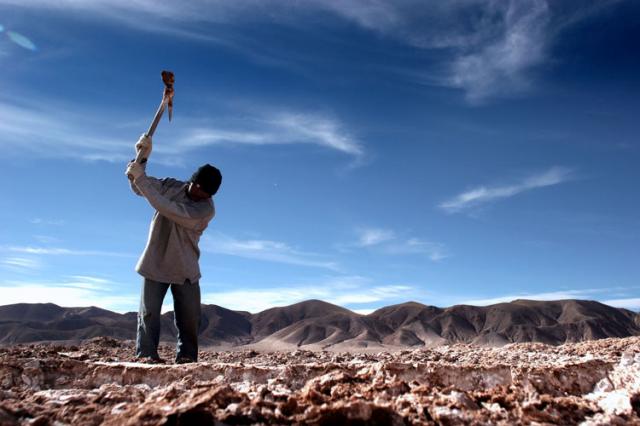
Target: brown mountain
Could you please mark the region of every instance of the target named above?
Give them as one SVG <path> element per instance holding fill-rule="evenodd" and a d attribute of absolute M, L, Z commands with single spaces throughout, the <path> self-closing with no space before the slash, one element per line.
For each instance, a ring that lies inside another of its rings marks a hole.
<path fill-rule="evenodd" d="M 419 347 L 458 342 L 492 345 L 530 341 L 556 344 L 601 338 L 640 335 L 640 314 L 624 309 L 615 308 L 594 301 L 576 300 L 543 301 L 519 300 L 482 307 L 465 305 L 442 308 L 411 302 L 381 308 L 368 315 L 359 315 L 347 309 L 318 300 L 310 300 L 288 306 L 269 309 L 256 314 L 226 309 L 215 305 L 203 305 L 200 338 L 203 346 L 233 346 L 246 345 L 266 349 L 283 349 L 299 347 L 314 349 L 328 348 L 345 350 L 369 347 Z M 98 336 L 108 336 L 124 339 L 134 339 L 136 331 L 136 313 L 120 314 L 94 307 L 84 308 L 63 308 L 53 304 L 18 304 L 0 306 L 0 344 L 23 343 L 41 341 L 76 341 Z M 173 323 L 173 311 L 162 316 L 162 340 L 173 341 L 176 333 Z"/>
<path fill-rule="evenodd" d="M 271 308 L 253 315 L 251 319 L 253 326 L 253 334 L 258 340 L 288 327 L 295 323 L 315 318 L 326 317 L 336 315 L 357 315 L 350 310 L 322 301 L 313 299 L 283 307 L 279 307 Z"/>
<path fill-rule="evenodd" d="M 389 343 L 409 345 L 420 344 L 440 343 L 442 339 L 448 342 L 461 342 L 481 344 L 501 344 L 513 342 L 527 342 L 531 341 L 556 344 L 609 337 L 623 337 L 640 334 L 638 319 L 640 315 L 628 310 L 615 308 L 595 301 L 577 300 L 544 301 L 516 300 L 509 303 L 501 303 L 484 307 L 458 305 L 443 309 L 412 302 L 382 308 L 369 315 L 379 320 L 388 323 L 396 330 L 393 335 L 385 337 Z"/>
<path fill-rule="evenodd" d="M 204 345 L 227 346 L 234 346 L 252 342 L 254 340 L 251 334 L 252 329 L 251 316 L 249 312 L 231 310 L 215 305 L 202 305 L 201 310 L 202 314 L 199 334 L 200 344 Z M 162 325 L 162 334 L 161 339 L 175 341 L 177 331 L 173 325 L 174 317 L 174 312 L 168 312 L 163 314 Z"/>

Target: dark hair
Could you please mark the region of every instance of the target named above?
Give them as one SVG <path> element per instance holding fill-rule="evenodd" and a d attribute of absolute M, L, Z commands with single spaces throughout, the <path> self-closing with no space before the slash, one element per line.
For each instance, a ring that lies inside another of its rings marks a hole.
<path fill-rule="evenodd" d="M 208 164 L 206 164 L 197 169 L 197 170 L 191 177 L 190 181 L 199 185 L 201 189 L 207 193 L 212 196 L 217 192 L 221 184 L 222 178 L 221 172 L 215 167 Z"/>

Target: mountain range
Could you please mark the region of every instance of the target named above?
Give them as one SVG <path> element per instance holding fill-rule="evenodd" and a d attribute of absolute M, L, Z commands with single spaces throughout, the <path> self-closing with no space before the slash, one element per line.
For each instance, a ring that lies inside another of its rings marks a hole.
<path fill-rule="evenodd" d="M 381 308 L 367 315 L 360 315 L 342 307 L 318 300 L 310 300 L 283 307 L 276 307 L 254 314 L 248 312 L 231 310 L 215 305 L 202 305 L 202 319 L 200 331 L 201 346 L 233 347 L 237 346 L 267 350 L 286 350 L 295 348 L 345 350 L 368 348 L 414 348 L 454 343 L 468 343 L 497 346 L 518 342 L 540 342 L 554 345 L 585 340 L 640 335 L 640 313 L 613 307 L 594 301 L 578 300 L 541 301 L 521 300 L 485 306 L 458 305 L 442 308 L 411 302 Z M 77 341 L 100 336 L 108 336 L 120 339 L 135 339 L 137 316 L 135 312 L 120 314 L 96 307 L 78 308 L 66 308 L 51 304 L 15 304 L 0 306 L 0 345 L 49 341 Z M 173 325 L 173 311 L 162 315 L 162 341 L 175 341 L 176 330 Z"/>

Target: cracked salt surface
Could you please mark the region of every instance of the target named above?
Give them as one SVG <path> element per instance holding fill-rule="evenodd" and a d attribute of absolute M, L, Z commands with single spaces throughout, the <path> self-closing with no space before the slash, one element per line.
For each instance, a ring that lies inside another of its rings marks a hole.
<path fill-rule="evenodd" d="M 98 338 L 76 347 L 33 345 L 0 349 L 0 425 L 46 424 L 141 424 L 146 425 L 166 423 L 224 424 L 465 424 L 640 424 L 640 336 L 552 346 L 535 343 L 513 344 L 500 348 L 486 348 L 460 344 L 400 352 L 360 353 L 315 352 L 299 350 L 287 352 L 226 351 L 201 353 L 201 362 L 182 365 L 132 363 L 133 343 Z M 160 355 L 168 359 L 172 357 L 172 348 L 162 345 Z"/>
<path fill-rule="evenodd" d="M 636 398 L 640 399 L 640 353 L 628 351 L 623 354 L 619 364 L 614 367 L 607 375 L 607 376 L 596 384 L 593 392 L 585 395 L 585 399 L 596 402 L 602 410 L 604 415 L 611 416 L 631 416 L 636 410 L 636 415 L 640 415 L 640 405 L 634 407 L 631 402 Z M 593 423 L 586 421 L 585 424 L 597 424 L 597 422 Z"/>

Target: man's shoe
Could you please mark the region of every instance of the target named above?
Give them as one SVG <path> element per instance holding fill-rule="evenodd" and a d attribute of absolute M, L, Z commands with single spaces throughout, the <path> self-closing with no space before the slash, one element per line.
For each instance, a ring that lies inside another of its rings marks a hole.
<path fill-rule="evenodd" d="M 191 358 L 187 357 L 179 357 L 175 360 L 175 364 L 182 364 L 193 363 L 197 362 L 197 361 Z"/>
<path fill-rule="evenodd" d="M 136 356 L 135 358 L 135 362 L 137 362 L 147 364 L 166 364 L 166 361 L 161 358 L 157 357 L 152 357 Z"/>

